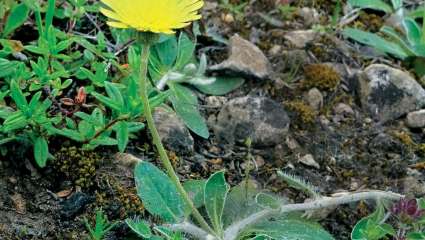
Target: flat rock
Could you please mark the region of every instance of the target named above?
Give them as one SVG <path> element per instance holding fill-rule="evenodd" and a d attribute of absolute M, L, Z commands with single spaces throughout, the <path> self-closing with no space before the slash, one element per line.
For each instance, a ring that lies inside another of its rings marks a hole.
<path fill-rule="evenodd" d="M 193 153 L 194 149 L 194 140 L 189 131 L 181 119 L 177 116 L 175 112 L 167 110 L 163 108 L 156 108 L 153 115 L 156 126 L 162 141 L 166 148 L 171 151 L 181 154 L 189 154 Z"/>
<path fill-rule="evenodd" d="M 230 40 L 230 57 L 225 61 L 219 64 L 213 66 L 208 69 L 214 71 L 220 71 L 229 72 L 235 74 L 241 74 L 247 77 L 252 77 L 260 79 L 268 78 L 271 73 L 270 64 L 267 58 L 263 52 L 255 45 L 236 34 Z"/>
<path fill-rule="evenodd" d="M 303 164 L 307 166 L 317 168 L 315 169 L 320 169 L 320 165 L 316 162 L 313 156 L 314 155 L 308 154 L 300 158 L 299 159 L 298 161 Z"/>
<path fill-rule="evenodd" d="M 410 74 L 383 64 L 374 64 L 365 69 L 364 72 L 359 74 L 358 81 L 359 79 L 358 90 L 360 99 L 362 106 L 374 119 L 383 123 L 390 121 L 395 120 L 408 113 L 419 109 L 425 105 L 425 91 L 421 86 Z"/>
<path fill-rule="evenodd" d="M 320 35 L 321 34 L 316 31 L 312 30 L 294 30 L 296 31 L 292 31 L 285 34 L 284 38 L 297 48 L 305 48 L 307 44 L 311 42 L 316 39 L 316 37 Z"/>
<path fill-rule="evenodd" d="M 324 98 L 322 93 L 316 88 L 312 88 L 306 93 L 304 97 L 306 101 L 315 111 L 319 111 L 323 106 L 324 102 Z"/>
<path fill-rule="evenodd" d="M 217 121 L 214 127 L 215 134 L 219 139 L 221 141 L 228 144 L 232 144 L 245 141 L 247 138 L 251 138 L 253 146 L 273 146 L 281 143 L 283 139 L 285 139 L 289 129 L 290 121 L 287 113 L 284 109 L 282 105 L 269 98 L 263 97 L 246 96 L 234 99 L 224 105 L 217 117 Z"/>
<path fill-rule="evenodd" d="M 303 20 L 305 27 L 311 27 L 311 26 L 320 22 L 320 15 L 317 11 L 317 10 L 313 8 L 304 7 L 298 10 L 298 14 Z"/>
<path fill-rule="evenodd" d="M 425 126 L 425 109 L 421 110 L 408 113 L 406 119 L 406 125 L 411 128 L 424 128 Z"/>

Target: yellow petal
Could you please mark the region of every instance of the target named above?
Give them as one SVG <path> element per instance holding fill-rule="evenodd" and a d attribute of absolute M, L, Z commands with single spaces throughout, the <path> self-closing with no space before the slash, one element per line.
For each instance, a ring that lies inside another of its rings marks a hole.
<path fill-rule="evenodd" d="M 201 15 L 197 12 L 203 7 L 204 3 L 203 0 L 101 0 L 104 6 L 101 7 L 101 13 L 109 18 L 108 25 L 112 27 L 121 28 L 133 28 L 142 31 L 147 31 L 170 34 L 174 33 L 174 30 L 185 27 L 193 21 L 200 19 Z"/>

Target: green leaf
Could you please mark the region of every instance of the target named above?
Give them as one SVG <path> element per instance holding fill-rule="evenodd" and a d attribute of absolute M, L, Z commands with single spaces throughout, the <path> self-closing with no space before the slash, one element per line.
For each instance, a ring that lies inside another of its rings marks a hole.
<path fill-rule="evenodd" d="M 263 210 L 260 206 L 256 203 L 255 198 L 260 192 L 257 184 L 253 181 L 242 181 L 240 184 L 232 188 L 229 193 L 227 197 L 224 209 L 223 218 L 223 223 L 225 228 L 235 222 L 245 218 L 254 213 Z"/>
<path fill-rule="evenodd" d="M 53 128 L 52 131 L 57 134 L 71 139 L 78 142 L 83 142 L 85 139 L 82 134 L 78 131 L 64 128 L 63 129 L 59 129 Z"/>
<path fill-rule="evenodd" d="M 222 218 L 224 207 L 229 189 L 229 187 L 226 182 L 223 171 L 214 174 L 208 179 L 205 185 L 204 202 L 205 207 L 212 225 L 215 231 L 219 233 L 223 233 L 223 225 Z"/>
<path fill-rule="evenodd" d="M 125 221 L 128 226 L 137 234 L 141 237 L 143 238 L 150 239 L 152 236 L 152 232 L 151 232 L 149 224 L 145 221 L 144 220 L 140 220 L 126 219 Z"/>
<path fill-rule="evenodd" d="M 352 231 L 351 236 L 352 240 L 379 240 L 388 235 L 389 234 L 394 236 L 395 232 L 390 225 L 381 222 L 385 216 L 385 209 L 382 204 L 378 203 L 378 206 L 374 213 L 369 216 L 362 219 L 356 224 Z"/>
<path fill-rule="evenodd" d="M 407 240 L 424 240 L 425 238 L 425 233 L 415 232 L 411 233 L 410 232 L 407 236 Z"/>
<path fill-rule="evenodd" d="M 348 2 L 351 6 L 364 9 L 372 9 L 385 12 L 385 13 L 389 13 L 393 12 L 393 8 L 382 0 L 349 0 Z"/>
<path fill-rule="evenodd" d="M 124 152 L 126 148 L 129 141 L 129 132 L 128 123 L 124 121 L 120 121 L 116 126 L 117 128 L 116 132 L 117 136 L 118 146 L 120 152 Z"/>
<path fill-rule="evenodd" d="M 423 7 L 419 7 L 415 9 L 414 9 L 408 13 L 408 16 L 415 19 L 422 18 L 424 14 L 425 8 L 425 6 L 421 6 Z"/>
<path fill-rule="evenodd" d="M 391 1 L 393 8 L 393 9 L 398 10 L 403 7 L 403 0 L 391 0 Z"/>
<path fill-rule="evenodd" d="M 163 42 L 156 44 L 153 49 L 152 53 L 153 57 L 158 57 L 163 65 L 171 67 L 174 63 L 176 61 L 178 45 L 177 46 L 177 41 L 175 36 L 171 36 L 173 37 L 169 37 L 169 39 Z"/>
<path fill-rule="evenodd" d="M 391 54 L 399 58 L 404 59 L 410 56 L 402 47 L 397 44 L 388 41 L 375 34 L 356 29 L 352 28 L 347 28 L 342 32 L 345 36 L 361 43 L 372 47 L 381 52 Z"/>
<path fill-rule="evenodd" d="M 311 222 L 305 219 L 286 216 L 281 219 L 264 221 L 250 227 L 246 232 L 240 235 L 246 236 L 250 233 L 262 234 L 267 236 L 275 240 L 334 240 L 334 238 L 317 223 Z"/>
<path fill-rule="evenodd" d="M 96 145 L 110 146 L 114 146 L 118 144 L 117 142 L 118 141 L 114 139 L 106 136 L 102 136 L 92 140 L 90 142 L 91 145 Z"/>
<path fill-rule="evenodd" d="M 105 88 L 108 95 L 110 97 L 112 101 L 116 103 L 118 107 L 122 110 L 124 109 L 124 100 L 122 95 L 119 89 L 114 84 L 109 82 L 105 82 Z"/>
<path fill-rule="evenodd" d="M 91 94 L 99 101 L 108 107 L 115 111 L 120 112 L 122 110 L 121 106 L 112 99 L 102 95 L 96 92 L 92 92 Z"/>
<path fill-rule="evenodd" d="M 2 78 L 10 75 L 15 71 L 17 66 L 17 62 L 7 60 L 7 59 L 0 58 L 0 78 Z"/>
<path fill-rule="evenodd" d="M 49 54 L 49 50 L 45 48 L 43 48 L 36 46 L 28 45 L 30 46 L 24 46 L 25 50 L 29 51 L 29 52 L 41 55 L 45 55 Z"/>
<path fill-rule="evenodd" d="M 11 113 L 11 115 L 4 121 L 3 126 L 4 126 L 3 129 L 4 132 L 10 132 L 19 129 L 23 128 L 28 125 L 28 121 L 22 111 L 16 111 L 18 112 Z"/>
<path fill-rule="evenodd" d="M 405 40 L 396 30 L 392 28 L 387 26 L 383 26 L 380 31 L 385 34 L 389 41 L 390 39 L 392 43 L 396 44 L 400 47 L 410 56 L 416 56 L 417 54 L 413 48 L 415 45 L 408 42 L 407 43 L 407 39 Z"/>
<path fill-rule="evenodd" d="M 201 208 L 204 204 L 204 193 L 205 189 L 204 189 L 206 181 L 204 180 L 189 180 L 185 182 L 184 181 L 183 186 L 184 188 L 193 202 L 196 208 Z"/>
<path fill-rule="evenodd" d="M 416 45 L 421 43 L 422 37 L 422 30 L 420 26 L 418 25 L 414 19 L 407 17 L 406 16 L 403 20 L 403 24 L 408 40 L 411 45 Z"/>
<path fill-rule="evenodd" d="M 190 39 L 184 32 L 182 32 L 179 37 L 178 46 L 178 53 L 176 61 L 174 68 L 178 70 L 182 69 L 185 66 L 193 59 L 195 49 L 195 45 Z"/>
<path fill-rule="evenodd" d="M 48 37 L 48 33 L 52 25 L 54 16 L 55 14 L 56 4 L 56 0 L 48 0 L 48 6 L 45 19 L 45 30 L 47 35 L 46 36 L 46 40 Z M 56 45 L 55 43 L 54 45 Z"/>
<path fill-rule="evenodd" d="M 256 196 L 256 200 L 257 204 L 264 208 L 276 209 L 280 208 L 281 204 L 280 201 L 273 196 L 269 194 L 264 193 L 260 193 Z"/>
<path fill-rule="evenodd" d="M 22 3 L 17 5 L 12 9 L 10 14 L 8 18 L 7 19 L 2 35 L 4 37 L 8 36 L 10 34 L 15 30 L 21 26 L 27 20 L 30 9 L 24 4 Z"/>
<path fill-rule="evenodd" d="M 183 121 L 189 129 L 199 136 L 200 136 L 206 139 L 209 137 L 209 131 L 204 119 L 201 115 L 197 107 L 198 106 L 198 102 L 197 98 L 192 91 L 185 87 L 181 85 L 177 84 L 169 84 L 170 88 L 173 94 L 170 99 L 177 114 Z"/>
<path fill-rule="evenodd" d="M 12 80 L 10 86 L 11 93 L 10 94 L 12 98 L 15 102 L 19 110 L 23 111 L 23 112 L 27 111 L 28 107 L 28 103 L 20 88 L 18 84 L 15 80 Z"/>
<path fill-rule="evenodd" d="M 48 157 L 48 145 L 47 140 L 43 137 L 39 137 L 35 140 L 34 147 L 34 155 L 36 162 L 37 163 L 39 167 L 44 168 L 46 165 Z"/>
<path fill-rule="evenodd" d="M 168 222 L 179 222 L 184 216 L 184 207 L 185 205 L 182 198 L 178 192 L 175 185 L 168 176 L 151 163 L 143 162 L 137 165 L 135 169 L 135 178 L 137 191 L 148 212 L 159 217 Z"/>
<path fill-rule="evenodd" d="M 243 78 L 237 77 L 216 77 L 216 81 L 211 84 L 207 85 L 196 85 L 196 88 L 202 92 L 206 94 L 213 95 L 224 95 L 229 93 L 243 85 L 245 81 Z"/>

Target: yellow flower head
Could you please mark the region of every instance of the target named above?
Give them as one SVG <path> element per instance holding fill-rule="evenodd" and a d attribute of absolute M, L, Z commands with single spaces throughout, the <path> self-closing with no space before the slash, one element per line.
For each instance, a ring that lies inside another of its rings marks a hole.
<path fill-rule="evenodd" d="M 109 18 L 108 25 L 117 28 L 133 28 L 137 30 L 145 32 L 164 33 L 174 33 L 173 29 L 179 29 L 187 26 L 193 21 L 200 19 L 201 15 L 197 12 L 204 4 L 203 0 L 101 0 L 107 7 L 102 7 L 100 11 Z"/>

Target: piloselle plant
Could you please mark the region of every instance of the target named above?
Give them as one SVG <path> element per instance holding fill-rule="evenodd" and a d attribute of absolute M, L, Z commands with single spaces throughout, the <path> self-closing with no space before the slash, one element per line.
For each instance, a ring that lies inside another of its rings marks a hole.
<path fill-rule="evenodd" d="M 397 29 L 391 26 L 383 26 L 378 34 L 372 33 L 353 28 L 347 28 L 343 30 L 343 35 L 354 40 L 371 47 L 382 53 L 387 54 L 405 61 L 413 58 L 413 63 L 416 73 L 421 76 L 425 75 L 424 69 L 425 47 L 425 9 L 420 10 L 421 14 L 420 16 L 416 10 L 413 14 L 408 14 L 407 10 L 403 8 L 403 1 L 399 0 L 392 0 L 392 7 L 381 1 L 362 1 L 354 0 L 349 2 L 355 7 L 364 8 L 370 8 L 390 12 L 394 11 L 395 19 L 402 29 Z M 422 18 L 422 27 L 416 20 Z"/>

